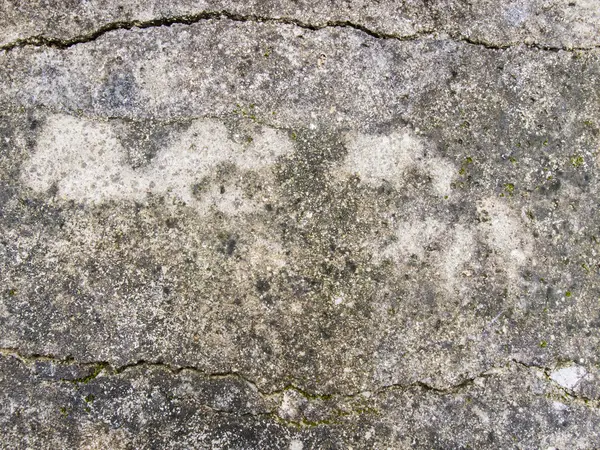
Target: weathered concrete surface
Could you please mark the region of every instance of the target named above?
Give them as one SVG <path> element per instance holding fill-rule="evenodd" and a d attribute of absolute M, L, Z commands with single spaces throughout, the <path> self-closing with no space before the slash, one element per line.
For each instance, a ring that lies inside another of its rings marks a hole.
<path fill-rule="evenodd" d="M 546 2 L 438 2 L 392 3 L 189 3 L 3 3 L 0 61 L 0 422 L 4 448 L 595 448 L 600 434 L 600 324 L 599 247 L 600 53 L 598 4 L 594 1 L 553 4 Z"/>

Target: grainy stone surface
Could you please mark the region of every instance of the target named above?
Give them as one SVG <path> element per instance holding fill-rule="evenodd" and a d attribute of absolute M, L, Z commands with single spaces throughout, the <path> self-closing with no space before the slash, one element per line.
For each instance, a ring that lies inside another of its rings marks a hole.
<path fill-rule="evenodd" d="M 382 448 L 596 448 L 600 431 L 600 210 L 600 4 L 595 0 L 567 2 L 433 2 L 111 2 L 3 2 L 0 9 L 0 448 Z"/>

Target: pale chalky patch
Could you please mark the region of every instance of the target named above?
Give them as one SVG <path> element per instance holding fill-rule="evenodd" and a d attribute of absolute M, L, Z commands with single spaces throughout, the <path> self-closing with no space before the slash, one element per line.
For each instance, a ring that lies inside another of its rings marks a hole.
<path fill-rule="evenodd" d="M 219 164 L 229 163 L 244 171 L 259 171 L 274 164 L 279 157 L 293 151 L 293 145 L 285 133 L 265 127 L 247 144 L 240 144 L 229 139 L 227 130 L 222 123 L 212 119 L 196 120 L 172 143 L 158 153 L 147 167 L 135 169 L 126 163 L 124 151 L 110 123 L 93 121 L 65 115 L 56 115 L 49 119 L 37 143 L 36 151 L 25 166 L 22 177 L 25 184 L 37 191 L 48 191 L 54 184 L 58 189 L 58 196 L 86 203 L 100 203 L 110 200 L 143 200 L 147 194 L 170 195 L 202 210 L 211 205 L 231 214 L 253 210 L 256 206 L 238 189 L 230 189 L 223 195 L 209 192 L 206 198 L 196 199 L 193 194 L 192 185 L 211 173 Z"/>
<path fill-rule="evenodd" d="M 493 197 L 489 197 L 480 201 L 478 205 L 478 212 L 481 218 L 481 222 L 478 228 L 483 234 L 487 243 L 494 249 L 499 256 L 499 262 L 512 280 L 517 279 L 519 269 L 524 266 L 531 260 L 533 253 L 533 246 L 531 238 L 523 228 L 519 216 L 515 213 L 501 200 Z"/>
<path fill-rule="evenodd" d="M 377 185 L 385 181 L 390 183 L 397 188 L 402 186 L 406 177 L 406 171 L 412 168 L 421 170 L 430 176 L 434 190 L 441 195 L 448 195 L 450 191 L 450 185 L 456 171 L 451 163 L 435 155 L 418 136 L 407 130 L 402 130 L 386 135 L 374 135 L 355 133 L 350 133 L 346 136 L 348 153 L 343 166 L 344 173 L 356 174 L 367 183 Z"/>
<path fill-rule="evenodd" d="M 587 374 L 586 368 L 576 365 L 571 366 L 562 368 L 552 372 L 550 375 L 551 379 L 562 387 L 570 390 L 574 389 Z"/>

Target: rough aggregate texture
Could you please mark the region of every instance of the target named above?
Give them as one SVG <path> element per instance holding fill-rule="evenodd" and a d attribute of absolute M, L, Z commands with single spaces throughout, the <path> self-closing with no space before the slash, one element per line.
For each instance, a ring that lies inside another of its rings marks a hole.
<path fill-rule="evenodd" d="M 331 448 L 597 448 L 600 444 L 600 209 L 600 4 L 596 1 L 406 1 L 116 2 L 3 2 L 0 10 L 0 448 L 288 448 L 292 450 Z"/>

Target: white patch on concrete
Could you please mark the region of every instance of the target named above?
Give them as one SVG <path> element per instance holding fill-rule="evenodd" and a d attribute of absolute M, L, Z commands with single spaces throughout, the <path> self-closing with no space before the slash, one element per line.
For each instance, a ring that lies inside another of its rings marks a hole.
<path fill-rule="evenodd" d="M 481 200 L 478 204 L 478 212 L 483 220 L 479 227 L 483 233 L 488 243 L 500 256 L 500 260 L 509 277 L 514 280 L 518 277 L 518 270 L 529 262 L 533 253 L 533 246 L 530 238 L 522 226 L 519 216 L 515 213 L 504 203 L 499 199 L 493 197 Z"/>
<path fill-rule="evenodd" d="M 490 418 L 488 414 L 477 406 L 472 406 L 472 410 L 478 417 L 483 424 L 489 424 L 490 420 Z"/>
<path fill-rule="evenodd" d="M 23 179 L 27 185 L 37 191 L 46 191 L 55 183 L 59 183 L 59 193 L 65 197 L 80 200 L 91 200 L 100 196 L 117 197 L 130 194 L 127 190 L 129 186 L 123 185 L 122 176 L 131 177 L 129 172 L 120 174 L 118 169 L 122 163 L 124 152 L 119 142 L 108 124 L 99 122 L 92 122 L 68 116 L 59 115 L 49 119 L 37 143 L 36 152 L 27 163 L 23 171 Z M 139 180 L 128 179 L 130 186 Z"/>
<path fill-rule="evenodd" d="M 395 232 L 397 240 L 386 248 L 382 253 L 382 256 L 398 261 L 404 260 L 412 255 L 416 255 L 420 259 L 424 257 L 425 249 L 427 246 L 439 240 L 448 226 L 434 219 L 427 219 L 423 221 L 400 222 Z"/>
<path fill-rule="evenodd" d="M 550 378 L 555 382 L 562 387 L 567 389 L 572 390 L 576 387 L 587 374 L 586 368 L 576 365 L 571 366 L 567 367 L 554 371 L 550 374 Z"/>
<path fill-rule="evenodd" d="M 381 251 L 373 251 L 376 262 L 387 257 L 398 264 L 403 264 L 414 254 L 419 260 L 427 258 L 427 247 L 432 246 L 439 247 L 439 251 L 431 262 L 438 268 L 441 283 L 448 293 L 457 293 L 460 285 L 460 278 L 467 263 L 472 259 L 475 247 L 477 231 L 462 224 L 449 225 L 432 218 L 428 218 L 422 221 L 414 220 L 398 223 L 395 232 L 396 240 L 388 245 Z M 371 246 L 376 247 L 375 242 Z"/>
<path fill-rule="evenodd" d="M 411 168 L 420 169 L 431 177 L 433 186 L 437 193 L 441 195 L 449 194 L 451 181 L 456 172 L 452 164 L 440 158 L 434 156 L 431 149 L 426 149 L 422 141 L 411 132 L 404 130 L 395 132 L 389 135 L 372 135 L 356 133 L 349 133 L 346 137 L 348 153 L 342 168 L 344 173 L 356 174 L 366 183 L 378 185 L 386 181 L 397 187 L 401 187 L 405 176 L 405 171 Z"/>
<path fill-rule="evenodd" d="M 472 229 L 461 224 L 456 224 L 447 239 L 449 238 L 449 244 L 441 256 L 440 261 L 443 277 L 445 281 L 445 287 L 449 292 L 453 292 L 460 285 L 459 278 L 466 263 L 472 259 L 475 248 L 475 233 Z"/>
<path fill-rule="evenodd" d="M 454 166 L 450 162 L 438 157 L 434 157 L 425 162 L 425 166 L 427 171 L 432 178 L 433 187 L 439 195 L 449 195 L 451 191 L 451 186 L 452 180 L 457 172 Z"/>
<path fill-rule="evenodd" d="M 298 396 L 295 392 L 291 391 L 286 391 L 283 396 L 281 403 L 278 409 L 278 415 L 283 418 L 287 420 L 296 420 L 300 415 L 299 407 L 300 407 Z"/>
<path fill-rule="evenodd" d="M 291 439 L 289 446 L 289 450 L 303 450 L 304 446 L 301 440 L 293 439 L 292 441 Z"/>
<path fill-rule="evenodd" d="M 348 152 L 344 168 L 349 172 L 356 173 L 365 181 L 369 183 L 378 183 L 384 180 L 394 183 L 402 176 L 402 172 L 408 167 L 417 163 L 419 159 L 423 158 L 423 149 L 420 142 L 407 133 L 394 133 L 388 136 L 384 135 L 375 135 L 355 134 L 349 135 Z"/>
<path fill-rule="evenodd" d="M 554 410 L 559 411 L 563 411 L 568 410 L 568 406 L 563 403 L 555 401 L 552 404 Z"/>
<path fill-rule="evenodd" d="M 37 191 L 46 191 L 55 183 L 58 188 L 58 195 L 65 198 L 88 203 L 100 203 L 110 200 L 143 200 L 148 193 L 173 196 L 199 209 L 205 209 L 212 204 L 228 214 L 243 213 L 255 209 L 256 205 L 244 197 L 241 189 L 231 188 L 220 194 L 210 191 L 205 198 L 198 200 L 192 195 L 192 185 L 211 173 L 217 165 L 227 162 L 235 165 L 238 169 L 257 171 L 270 166 L 282 155 L 293 151 L 293 144 L 285 134 L 273 129 L 263 128 L 248 145 L 239 144 L 229 139 L 225 125 L 215 120 L 209 119 L 197 120 L 175 141 L 158 153 L 148 166 L 135 170 L 125 162 L 125 153 L 110 124 L 62 115 L 56 115 L 49 119 L 37 143 L 36 151 L 24 168 L 22 179 L 28 186 Z"/>
<path fill-rule="evenodd" d="M 254 269 L 258 270 L 258 268 L 265 269 L 269 272 L 278 270 L 287 265 L 287 256 L 281 244 L 275 240 L 269 240 L 259 236 L 255 236 L 253 242 L 249 245 L 248 250 L 244 255 L 244 259 L 248 261 L 249 265 Z"/>

